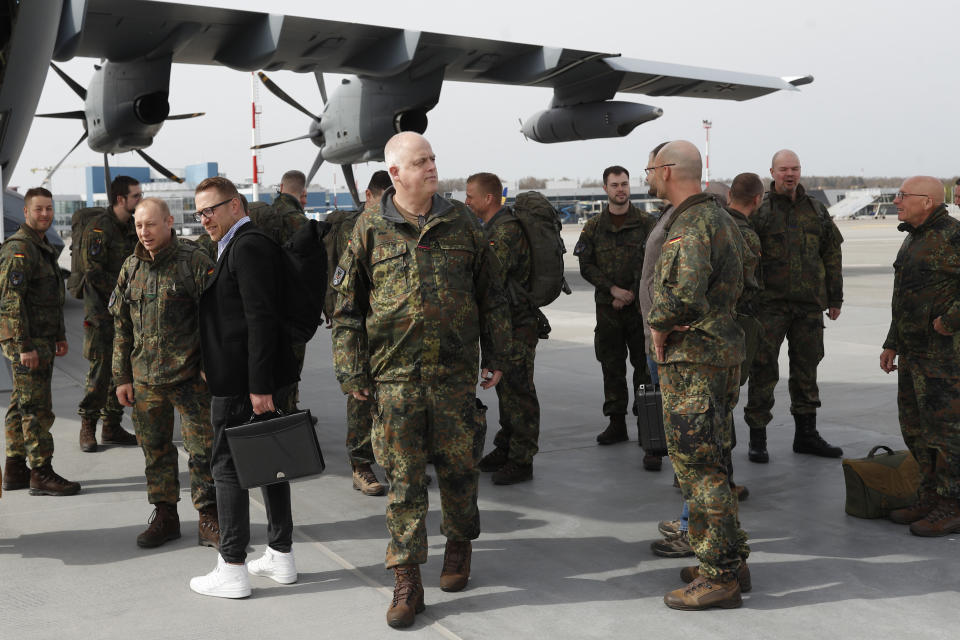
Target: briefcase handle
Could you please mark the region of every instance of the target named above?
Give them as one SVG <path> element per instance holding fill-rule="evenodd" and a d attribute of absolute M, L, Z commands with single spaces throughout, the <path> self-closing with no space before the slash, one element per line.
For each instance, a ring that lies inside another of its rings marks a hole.
<path fill-rule="evenodd" d="M 871 458 L 875 457 L 876 452 L 881 449 L 885 450 L 885 455 L 894 455 L 894 451 L 890 448 L 884 445 L 877 445 L 872 448 L 868 453 L 867 458 Z"/>
<path fill-rule="evenodd" d="M 248 424 L 274 419 L 286 415 L 281 409 L 277 409 L 272 412 L 267 412 L 260 414 L 251 413 L 251 415 L 246 424 Z"/>

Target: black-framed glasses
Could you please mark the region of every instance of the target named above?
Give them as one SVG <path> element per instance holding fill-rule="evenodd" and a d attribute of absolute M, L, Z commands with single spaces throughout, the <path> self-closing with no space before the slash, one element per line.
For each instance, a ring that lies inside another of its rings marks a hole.
<path fill-rule="evenodd" d="M 237 196 L 234 196 L 223 201 L 201 210 L 194 213 L 194 218 L 196 222 L 202 222 L 204 218 L 212 217 L 213 213 L 216 208 L 225 204 L 232 200 Z"/>
<path fill-rule="evenodd" d="M 930 196 L 923 194 L 907 193 L 902 191 L 898 191 L 895 195 L 895 199 L 903 199 L 908 196 L 921 197 L 925 198 Z"/>
<path fill-rule="evenodd" d="M 674 166 L 677 164 L 675 163 L 668 163 L 666 164 L 658 165 L 650 167 L 646 167 L 645 170 L 646 174 L 650 175 L 649 174 L 659 168 Z"/>

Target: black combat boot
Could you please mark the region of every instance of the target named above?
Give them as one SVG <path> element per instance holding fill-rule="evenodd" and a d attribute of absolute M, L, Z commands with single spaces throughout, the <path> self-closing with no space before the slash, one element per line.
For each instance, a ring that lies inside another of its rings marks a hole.
<path fill-rule="evenodd" d="M 793 451 L 797 453 L 810 454 L 830 458 L 837 458 L 842 456 L 842 449 L 829 444 L 819 434 L 816 427 L 816 414 L 794 414 L 796 428 L 793 446 Z"/>
<path fill-rule="evenodd" d="M 21 457 L 6 457 L 3 473 L 2 490 L 16 490 L 28 488 L 30 485 L 30 479 L 31 475 L 30 470 L 27 466 L 25 458 Z"/>
<path fill-rule="evenodd" d="M 81 429 L 79 435 L 79 446 L 83 452 L 96 452 L 98 448 L 96 437 L 96 433 L 97 417 L 81 416 Z"/>
<path fill-rule="evenodd" d="M 138 443 L 136 436 L 124 430 L 120 424 L 119 420 L 107 418 L 103 422 L 101 433 L 101 439 L 104 444 L 108 444 L 126 446 L 136 446 Z"/>
<path fill-rule="evenodd" d="M 769 463 L 769 455 L 767 449 L 767 436 L 765 427 L 756 428 L 750 427 L 749 432 L 748 458 L 751 462 L 758 463 Z"/>
<path fill-rule="evenodd" d="M 528 464 L 521 464 L 513 461 L 509 461 L 493 473 L 492 480 L 493 484 L 502 485 L 509 485 L 531 480 L 533 476 L 532 467 L 532 463 Z"/>
<path fill-rule="evenodd" d="M 596 437 L 597 442 L 602 445 L 608 445 L 626 441 L 628 440 L 627 431 L 624 414 L 615 414 L 608 417 L 610 421 L 606 429 Z"/>
<path fill-rule="evenodd" d="M 136 537 L 137 545 L 143 548 L 152 548 L 157 547 L 167 542 L 181 537 L 180 528 L 180 522 L 175 504 L 161 502 L 154 505 L 155 509 L 148 521 L 148 528 Z"/>

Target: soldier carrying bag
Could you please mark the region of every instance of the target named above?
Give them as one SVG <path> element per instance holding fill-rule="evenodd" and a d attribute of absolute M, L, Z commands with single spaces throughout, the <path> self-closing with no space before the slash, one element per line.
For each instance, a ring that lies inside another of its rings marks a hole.
<path fill-rule="evenodd" d="M 910 451 L 894 451 L 888 447 L 880 445 L 872 448 L 865 458 L 857 459 L 842 459 L 842 466 L 846 487 L 846 499 L 845 510 L 847 514 L 862 518 L 884 518 L 893 510 L 907 507 L 915 503 L 920 482 L 919 466 Z M 880 449 L 886 452 L 876 456 Z"/>
<path fill-rule="evenodd" d="M 326 469 L 310 410 L 283 415 L 279 412 L 254 416 L 245 424 L 226 428 L 225 433 L 237 473 L 239 483 L 242 488 L 248 489 L 320 474 Z"/>

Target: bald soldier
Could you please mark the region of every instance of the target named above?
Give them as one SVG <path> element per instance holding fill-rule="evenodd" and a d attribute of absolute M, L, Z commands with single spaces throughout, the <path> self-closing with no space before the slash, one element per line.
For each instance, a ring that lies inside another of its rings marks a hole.
<path fill-rule="evenodd" d="M 816 427 L 816 411 L 821 405 L 817 383 L 817 368 L 824 355 L 823 332 L 824 328 L 823 311 L 832 322 L 839 317 L 843 298 L 841 251 L 842 236 L 823 204 L 807 194 L 800 183 L 801 169 L 799 158 L 792 150 L 781 150 L 774 154 L 771 165 L 772 187 L 750 220 L 761 241 L 762 292 L 757 297 L 755 308 L 763 333 L 750 373 L 747 405 L 743 414 L 750 429 L 749 460 L 760 463 L 768 463 L 766 428 L 773 416 L 774 391 L 779 379 L 778 357 L 784 339 L 788 341 L 790 410 L 795 422 L 793 452 L 834 458 L 842 456 L 842 449 L 831 445 L 822 438 Z"/>
<path fill-rule="evenodd" d="M 477 219 L 464 205 L 451 203 L 438 195 L 436 158 L 429 142 L 420 134 L 405 132 L 392 137 L 385 148 L 385 160 L 394 185 L 383 193 L 379 210 L 367 209 L 357 220 L 351 241 L 331 280 L 339 293 L 333 327 L 335 370 L 343 391 L 360 401 L 376 400 L 377 411 L 372 430 L 373 451 L 389 482 L 387 522 L 390 536 L 385 565 L 395 572 L 395 590 L 386 618 L 391 627 L 408 627 L 425 606 L 419 565 L 427 561 L 426 515 L 428 506 L 425 476 L 428 457 L 436 469 L 441 498 L 442 532 L 447 539 L 439 585 L 444 592 L 464 589 L 470 575 L 472 544 L 480 532 L 477 492 L 478 472 L 473 450 L 478 408 L 475 396 L 478 370 L 482 364 L 483 389 L 498 384 L 509 346 L 510 324 L 507 301 Z M 485 348 L 480 362 L 480 336 Z"/>
<path fill-rule="evenodd" d="M 917 176 L 904 181 L 894 200 L 901 223 L 897 228 L 907 234 L 894 263 L 895 272 L 891 324 L 880 358 L 880 368 L 886 372 L 898 371 L 898 397 L 899 419 L 904 440 L 920 467 L 921 479 L 916 504 L 892 511 L 889 518 L 896 523 L 910 524 L 910 531 L 917 536 L 941 536 L 960 532 L 960 368 L 960 222 L 948 215 L 944 200 L 944 185 L 933 177 Z"/>
<path fill-rule="evenodd" d="M 721 208 L 713 195 L 701 192 L 701 157 L 694 144 L 679 140 L 662 147 L 652 167 L 657 193 L 674 207 L 666 223 L 663 247 L 654 272 L 652 305 L 648 318 L 663 398 L 664 426 L 670 458 L 689 509 L 689 542 L 701 564 L 681 571 L 686 587 L 669 592 L 664 598 L 665 605 L 680 610 L 740 607 L 742 590 L 750 590 L 749 575 L 745 562 L 748 555 L 747 537 L 739 525 L 737 499 L 730 487 L 725 457 L 731 443 L 730 414 L 739 396 L 739 369 L 744 356 L 744 335 L 736 321 L 736 305 L 744 286 L 744 242 L 734 220 Z"/>

